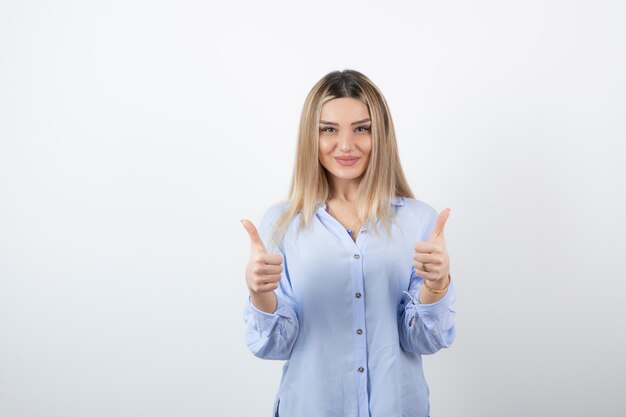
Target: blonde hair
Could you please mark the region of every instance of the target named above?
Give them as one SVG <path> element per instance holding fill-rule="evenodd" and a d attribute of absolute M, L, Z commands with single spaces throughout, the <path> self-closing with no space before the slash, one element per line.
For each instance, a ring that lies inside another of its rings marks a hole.
<path fill-rule="evenodd" d="M 301 214 L 298 232 L 309 225 L 319 205 L 327 201 L 330 190 L 326 171 L 319 161 L 319 121 L 323 104 L 335 98 L 350 97 L 360 100 L 366 104 L 370 113 L 371 125 L 372 148 L 368 165 L 361 179 L 357 192 L 358 221 L 367 224 L 374 233 L 379 234 L 376 222 L 378 217 L 385 231 L 389 235 L 393 219 L 390 205 L 394 196 L 414 198 L 401 167 L 393 123 L 387 103 L 380 91 L 369 78 L 355 70 L 331 71 L 315 84 L 306 97 L 301 116 L 294 169 L 288 197 L 288 207 L 277 218 L 272 229 L 271 240 L 278 246 L 293 218 L 299 213 Z"/>

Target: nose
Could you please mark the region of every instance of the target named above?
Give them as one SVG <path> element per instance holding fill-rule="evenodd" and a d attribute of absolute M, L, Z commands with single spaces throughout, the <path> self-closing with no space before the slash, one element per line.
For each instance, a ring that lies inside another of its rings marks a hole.
<path fill-rule="evenodd" d="M 339 140 L 338 146 L 340 150 L 346 152 L 350 151 L 352 142 L 352 133 L 349 131 L 339 135 L 338 141 Z"/>

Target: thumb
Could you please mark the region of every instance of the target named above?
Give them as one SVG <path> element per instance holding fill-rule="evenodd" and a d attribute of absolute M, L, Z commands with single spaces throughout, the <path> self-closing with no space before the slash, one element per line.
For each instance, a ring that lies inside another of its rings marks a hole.
<path fill-rule="evenodd" d="M 253 223 L 246 219 L 241 219 L 241 223 L 242 223 L 250 238 L 252 248 L 263 252 L 267 252 L 266 248 L 262 241 L 256 228 Z"/>
<path fill-rule="evenodd" d="M 449 208 L 445 208 L 439 215 L 437 219 L 435 227 L 429 238 L 429 242 L 439 237 L 443 237 L 444 231 L 444 227 L 449 216 L 451 210 Z"/>

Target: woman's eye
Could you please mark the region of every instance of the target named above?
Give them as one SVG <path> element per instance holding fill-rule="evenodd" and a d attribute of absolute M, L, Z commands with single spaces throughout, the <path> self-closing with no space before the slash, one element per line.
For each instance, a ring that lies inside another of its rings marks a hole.
<path fill-rule="evenodd" d="M 321 130 L 319 131 L 330 133 L 336 132 L 336 129 L 332 127 L 324 127 L 319 129 Z M 355 129 L 355 131 L 360 132 L 365 132 L 370 130 L 370 127 L 368 126 L 360 126 Z"/>

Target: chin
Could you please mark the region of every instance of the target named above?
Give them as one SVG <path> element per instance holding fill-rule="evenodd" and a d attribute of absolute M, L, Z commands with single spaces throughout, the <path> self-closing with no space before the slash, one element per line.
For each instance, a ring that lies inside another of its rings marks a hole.
<path fill-rule="evenodd" d="M 363 172 L 346 173 L 344 172 L 335 172 L 329 171 L 330 174 L 340 179 L 348 180 L 355 179 L 362 177 L 363 173 Z"/>

